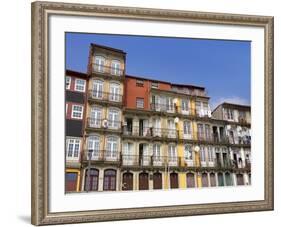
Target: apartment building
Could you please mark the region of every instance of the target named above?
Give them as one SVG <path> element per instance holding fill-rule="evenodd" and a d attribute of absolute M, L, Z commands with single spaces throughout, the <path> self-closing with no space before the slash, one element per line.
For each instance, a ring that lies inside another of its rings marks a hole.
<path fill-rule="evenodd" d="M 85 131 L 84 132 L 84 141 L 82 161 L 82 174 L 83 176 L 81 188 L 82 191 L 103 191 L 120 190 L 120 173 L 121 137 L 122 129 L 121 125 L 122 113 L 125 73 L 125 65 L 126 53 L 121 50 L 94 44 L 90 45 L 88 71 L 89 81 L 87 95 Z"/>
<path fill-rule="evenodd" d="M 88 69 L 88 82 L 86 94 L 84 125 L 80 164 L 80 191 L 154 190 L 163 189 L 247 185 L 251 184 L 251 138 L 250 107 L 228 103 L 221 104 L 212 113 L 209 103 L 210 98 L 204 87 L 172 83 L 168 81 L 163 81 L 126 74 L 126 53 L 121 50 L 91 43 L 89 54 Z"/>
<path fill-rule="evenodd" d="M 80 191 L 80 182 L 81 154 L 83 142 L 83 137 L 84 131 L 86 99 L 87 83 L 88 78 L 87 74 L 82 73 L 69 70 L 67 70 L 65 80 L 66 84 L 65 91 L 65 98 L 66 104 L 65 109 L 66 113 L 65 124 L 66 146 L 65 153 L 66 151 L 66 156 L 65 187 L 66 192 Z"/>

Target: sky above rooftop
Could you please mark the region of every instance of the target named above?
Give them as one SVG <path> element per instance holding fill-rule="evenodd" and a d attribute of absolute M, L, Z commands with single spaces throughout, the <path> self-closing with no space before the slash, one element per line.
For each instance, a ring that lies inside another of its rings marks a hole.
<path fill-rule="evenodd" d="M 90 43 L 94 43 L 120 49 L 127 53 L 126 62 L 126 73 L 131 75 L 172 82 L 172 83 L 189 84 L 205 87 L 210 98 L 210 102 L 212 109 L 217 105 L 223 102 L 229 102 L 239 104 L 250 104 L 250 77 L 251 73 L 250 64 L 251 42 L 247 41 L 219 40 L 176 38 L 167 38 L 136 36 L 108 35 L 77 33 L 66 33 L 66 68 L 72 70 L 83 72 L 87 72 L 87 63 Z"/>

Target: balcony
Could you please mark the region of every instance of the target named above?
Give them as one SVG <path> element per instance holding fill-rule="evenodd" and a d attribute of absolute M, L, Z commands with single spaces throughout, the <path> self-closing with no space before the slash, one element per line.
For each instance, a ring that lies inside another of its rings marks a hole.
<path fill-rule="evenodd" d="M 180 160 L 181 158 L 180 157 L 168 156 L 148 156 L 128 155 L 121 155 L 121 165 L 124 167 L 168 167 L 166 166 L 173 167 L 179 167 L 181 164 Z"/>
<path fill-rule="evenodd" d="M 84 162 L 99 163 L 119 163 L 120 161 L 120 153 L 119 151 L 101 150 L 85 150 L 82 157 Z"/>
<path fill-rule="evenodd" d="M 103 65 L 104 64 L 97 64 L 93 63 L 92 66 L 92 72 L 96 74 L 97 75 L 102 75 L 104 77 L 108 76 L 112 78 L 118 79 L 119 78 L 124 78 L 124 70 L 122 69 L 112 67 Z"/>
<path fill-rule="evenodd" d="M 151 103 L 150 105 L 150 109 L 153 111 L 165 113 L 173 113 L 180 114 L 188 116 L 195 116 L 196 114 L 196 110 L 192 108 L 184 109 L 183 109 L 180 107 L 173 104 L 169 105 L 157 103 Z"/>
<path fill-rule="evenodd" d="M 137 137 L 156 138 L 174 139 L 178 139 L 179 137 L 179 130 L 171 129 L 156 128 L 152 127 L 147 127 L 141 128 L 137 126 L 129 127 L 124 126 L 123 129 L 123 135 L 129 137 Z"/>
<path fill-rule="evenodd" d="M 121 130 L 121 121 L 115 121 L 107 119 L 89 118 L 87 118 L 87 123 L 86 127 L 89 129 L 100 129 L 107 130 L 105 129 L 112 130 Z"/>
<path fill-rule="evenodd" d="M 92 101 L 102 103 L 109 103 L 110 105 L 119 104 L 119 105 L 122 104 L 123 98 L 124 97 L 120 94 L 107 92 L 98 91 L 94 90 L 89 90 L 88 93 L 88 97 L 89 101 Z"/>

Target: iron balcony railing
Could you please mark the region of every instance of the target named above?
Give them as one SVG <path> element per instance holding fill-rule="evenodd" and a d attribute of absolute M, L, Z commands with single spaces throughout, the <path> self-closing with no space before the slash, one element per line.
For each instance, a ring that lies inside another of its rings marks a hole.
<path fill-rule="evenodd" d="M 104 74 L 108 74 L 116 76 L 123 76 L 124 74 L 124 70 L 122 69 L 120 69 L 116 67 L 105 66 L 104 64 L 99 64 L 94 63 L 93 65 L 92 63 L 93 67 L 92 67 L 94 72 Z"/>
<path fill-rule="evenodd" d="M 125 126 L 123 128 L 123 135 L 130 136 L 152 137 L 171 138 L 179 138 L 179 130 L 173 129 L 156 128 L 152 127 L 143 127 L 143 128 L 136 126 L 131 127 Z"/>
<path fill-rule="evenodd" d="M 146 155 L 142 156 L 134 155 L 126 155 L 122 154 L 121 157 L 121 162 L 122 166 L 127 166 L 152 167 L 150 166 L 157 167 L 164 167 L 173 166 L 177 167 L 181 165 L 180 161 L 181 159 L 180 157 L 172 156 L 150 156 Z"/>
<path fill-rule="evenodd" d="M 121 121 L 116 121 L 107 119 L 91 118 L 87 118 L 87 127 L 90 128 L 94 128 L 111 129 L 121 129 Z"/>
<path fill-rule="evenodd" d="M 83 154 L 83 161 L 100 162 L 119 162 L 120 160 L 120 151 L 106 150 L 96 150 L 88 149 L 90 150 L 85 150 Z"/>
<path fill-rule="evenodd" d="M 153 111 L 169 113 L 176 113 L 186 115 L 196 115 L 196 109 L 192 108 L 183 108 L 178 106 L 174 104 L 166 105 L 168 104 L 156 103 L 151 103 L 150 105 L 150 109 Z"/>
<path fill-rule="evenodd" d="M 107 92 L 103 92 L 98 90 L 89 90 L 88 97 L 91 99 L 99 100 L 103 101 L 118 102 L 122 102 L 123 98 L 122 100 L 123 96 L 120 94 Z"/>

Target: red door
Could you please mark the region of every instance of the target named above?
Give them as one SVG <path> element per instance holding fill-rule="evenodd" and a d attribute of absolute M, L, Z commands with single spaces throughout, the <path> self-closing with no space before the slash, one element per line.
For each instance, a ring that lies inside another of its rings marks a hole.
<path fill-rule="evenodd" d="M 67 192 L 76 191 L 77 181 L 77 173 L 66 173 L 65 180 L 66 181 L 65 184 L 65 189 Z"/>

